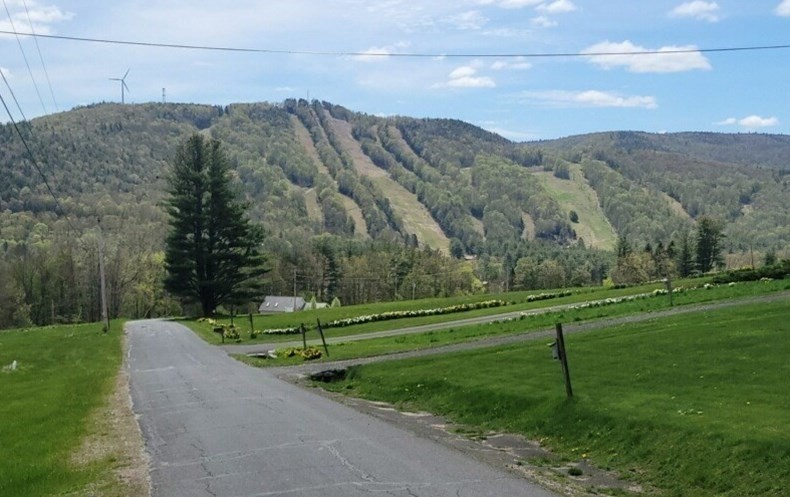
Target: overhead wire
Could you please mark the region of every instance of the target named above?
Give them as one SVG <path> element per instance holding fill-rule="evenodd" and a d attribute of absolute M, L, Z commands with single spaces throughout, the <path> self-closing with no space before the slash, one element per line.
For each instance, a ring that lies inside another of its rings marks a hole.
<path fill-rule="evenodd" d="M 55 110 L 59 112 L 59 109 L 48 72 L 40 47 L 33 23 L 29 11 L 26 0 L 22 0 L 23 6 L 24 6 L 29 25 L 32 33 L 36 48 L 45 76 Z"/>
<path fill-rule="evenodd" d="M 29 122 L 26 117 L 16 96 L 8 81 L 4 72 L 1 68 L 0 70 L 0 76 L 3 80 L 11 95 L 24 122 L 30 126 Z"/>
<path fill-rule="evenodd" d="M 429 52 L 393 52 L 324 51 L 279 49 L 181 44 L 83 37 L 60 35 L 13 32 L 0 29 L 0 34 L 14 34 L 18 36 L 29 36 L 50 39 L 94 43 L 159 48 L 230 52 L 253 53 L 280 55 L 302 55 L 348 57 L 450 58 L 558 58 L 608 56 L 649 56 L 675 54 L 735 52 L 790 49 L 790 44 L 740 46 L 701 48 L 684 48 L 653 50 L 629 51 L 573 52 L 525 52 L 503 53 L 451 53 Z"/>
<path fill-rule="evenodd" d="M 33 166 L 37 171 L 41 177 L 45 185 L 48 192 L 55 202 L 55 204 L 65 218 L 69 226 L 74 233 L 78 232 L 62 205 L 59 199 L 52 188 L 43 170 L 40 166 L 27 141 L 13 117 L 13 116 L 1 92 L 0 94 L 0 101 L 5 109 L 14 129 L 22 142 L 29 158 Z M 8 86 L 5 76 L 2 77 Z"/>
<path fill-rule="evenodd" d="M 44 114 L 47 114 L 47 110 L 40 92 L 27 57 L 21 42 L 20 36 L 17 32 L 12 16 L 7 4 L 6 0 L 2 0 L 11 26 L 12 32 L 5 32 L 5 34 L 14 34 L 31 79 L 36 93 L 44 111 Z"/>

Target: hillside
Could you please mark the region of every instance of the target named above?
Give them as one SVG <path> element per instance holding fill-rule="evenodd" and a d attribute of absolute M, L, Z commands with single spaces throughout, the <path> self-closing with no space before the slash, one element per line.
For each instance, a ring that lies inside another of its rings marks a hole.
<path fill-rule="evenodd" d="M 232 160 L 238 186 L 250 203 L 253 218 L 262 222 L 270 235 L 284 239 L 307 238 L 326 232 L 350 238 L 408 242 L 458 254 L 499 254 L 523 241 L 543 240 L 557 245 L 572 245 L 583 239 L 585 246 L 611 249 L 618 235 L 625 235 L 636 244 L 669 240 L 688 230 L 699 216 L 709 215 L 725 221 L 728 250 L 782 248 L 790 244 L 790 136 L 687 133 L 660 135 L 629 132 L 600 133 L 557 140 L 518 144 L 464 122 L 443 119 L 381 118 L 357 113 L 330 103 L 288 100 L 282 104 L 236 104 L 225 107 L 181 104 L 93 105 L 36 119 L 21 126 L 65 213 L 78 229 L 94 226 L 98 215 L 109 230 L 131 225 L 139 228 L 155 246 L 162 242 L 166 219 L 161 209 L 168 163 L 177 143 L 190 133 L 200 131 L 223 141 Z M 53 200 L 10 125 L 0 126 L 0 239 L 8 245 L 28 239 L 38 223 L 64 226 Z M 570 221 L 570 210 L 578 213 L 578 222 Z"/>

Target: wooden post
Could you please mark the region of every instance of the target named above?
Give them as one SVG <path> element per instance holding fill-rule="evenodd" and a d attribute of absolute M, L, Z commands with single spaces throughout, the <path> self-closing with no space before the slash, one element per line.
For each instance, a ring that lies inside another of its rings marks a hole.
<path fill-rule="evenodd" d="M 329 357 L 328 347 L 327 346 L 324 335 L 322 327 L 319 319 L 317 319 L 317 323 L 318 329 L 327 357 Z"/>
<path fill-rule="evenodd" d="M 252 312 L 249 312 L 249 316 L 250 332 L 250 336 L 252 337 L 254 330 L 254 326 Z"/>
<path fill-rule="evenodd" d="M 671 277 L 667 275 L 666 282 L 666 288 L 668 292 L 669 300 L 669 306 L 672 307 L 673 305 L 673 291 Z"/>
<path fill-rule="evenodd" d="M 305 349 L 307 348 L 306 339 L 306 331 L 305 327 L 303 323 L 300 323 L 300 329 L 303 341 L 303 349 Z"/>
<path fill-rule="evenodd" d="M 561 323 L 556 323 L 556 331 L 557 345 L 565 384 L 566 394 L 568 398 L 572 398 L 573 395 L 565 347 L 563 332 Z"/>
<path fill-rule="evenodd" d="M 101 302 L 101 317 L 103 325 L 103 332 L 106 333 L 110 330 L 110 325 L 106 289 L 104 258 L 104 242 L 101 225 L 101 219 L 99 218 L 97 222 L 98 226 L 99 242 L 99 258 L 100 280 Z"/>

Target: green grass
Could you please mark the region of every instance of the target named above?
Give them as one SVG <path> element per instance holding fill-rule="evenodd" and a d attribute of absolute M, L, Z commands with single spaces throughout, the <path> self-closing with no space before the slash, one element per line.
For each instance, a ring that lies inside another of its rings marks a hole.
<path fill-rule="evenodd" d="M 566 337 L 575 399 L 565 399 L 559 364 L 552 360 L 545 341 L 363 366 L 353 369 L 347 380 L 331 387 L 359 396 L 441 414 L 475 429 L 515 432 L 539 440 L 568 459 L 588 458 L 600 467 L 618 470 L 622 475 L 660 489 L 662 495 L 681 496 L 784 496 L 790 476 L 790 361 L 790 309 L 785 301 L 663 318 Z"/>
<path fill-rule="evenodd" d="M 520 333 L 551 328 L 558 322 L 573 324 L 658 311 L 669 309 L 667 296 L 658 296 L 606 306 L 581 309 L 570 309 L 533 315 L 513 320 L 451 328 L 422 333 L 418 333 L 382 338 L 374 338 L 333 344 L 329 345 L 331 357 L 322 357 L 317 362 L 351 359 L 431 348 L 506 334 Z M 777 281 L 769 283 L 753 282 L 731 286 L 721 286 L 709 289 L 699 289 L 675 295 L 674 300 L 677 306 L 689 305 L 763 294 L 783 290 L 790 287 L 790 281 Z M 297 365 L 303 362 L 301 358 L 260 359 L 237 356 L 241 360 L 248 364 L 261 367 Z M 308 339 L 315 338 L 316 333 L 310 333 Z M 298 337 L 291 338 L 299 341 Z"/>
<path fill-rule="evenodd" d="M 479 302 L 494 299 L 505 300 L 511 304 L 506 306 L 445 315 L 384 321 L 327 330 L 327 336 L 342 336 L 388 330 L 419 325 L 446 322 L 475 317 L 550 307 L 556 305 L 569 304 L 648 292 L 664 286 L 660 283 L 653 283 L 633 287 L 616 289 L 600 287 L 591 287 L 568 289 L 574 293 L 566 297 L 529 303 L 526 298 L 543 292 L 538 290 L 503 293 L 401 301 L 382 302 L 302 312 L 264 315 L 253 315 L 254 328 L 258 330 L 295 327 L 302 323 L 309 327 L 315 326 L 316 318 L 324 322 L 375 313 L 444 307 L 465 303 Z M 209 343 L 214 344 L 222 343 L 220 336 L 212 332 L 210 325 L 190 319 L 180 321 Z M 300 339 L 298 335 L 261 335 L 256 341 L 263 343 L 289 342 Z M 249 323 L 247 314 L 236 318 L 235 323 L 240 330 L 243 341 L 249 341 Z M 675 286 L 698 286 L 708 282 L 711 278 L 698 278 L 678 281 Z M 218 321 L 226 323 L 230 321 L 227 317 L 219 317 Z M 562 290 L 546 290 L 552 292 Z"/>
<path fill-rule="evenodd" d="M 112 466 L 112 461 L 102 461 L 78 468 L 70 458 L 88 432 L 90 413 L 100 406 L 112 389 L 121 361 L 120 324 L 113 325 L 114 332 L 104 336 L 101 332 L 101 323 L 0 332 L 0 368 L 17 360 L 17 371 L 0 371 L 0 478 L 0 495 L 33 497 L 78 492 Z"/>

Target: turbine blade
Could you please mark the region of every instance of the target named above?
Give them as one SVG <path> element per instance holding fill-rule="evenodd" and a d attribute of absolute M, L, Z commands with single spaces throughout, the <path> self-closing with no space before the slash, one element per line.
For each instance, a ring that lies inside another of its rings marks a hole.
<path fill-rule="evenodd" d="M 120 79 L 124 79 L 125 81 L 125 79 L 129 73 L 130 69 L 131 68 L 128 68 L 123 78 Z"/>
<path fill-rule="evenodd" d="M 122 84 L 126 91 L 129 92 L 130 92 L 130 90 L 128 86 L 126 85 L 125 81 L 122 80 Z"/>

